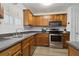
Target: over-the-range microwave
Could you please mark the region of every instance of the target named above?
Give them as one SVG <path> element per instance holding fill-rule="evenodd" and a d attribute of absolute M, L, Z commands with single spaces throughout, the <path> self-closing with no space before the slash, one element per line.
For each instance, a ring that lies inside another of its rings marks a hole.
<path fill-rule="evenodd" d="M 60 21 L 50 21 L 49 23 L 49 27 L 61 27 L 62 26 L 62 22 Z"/>

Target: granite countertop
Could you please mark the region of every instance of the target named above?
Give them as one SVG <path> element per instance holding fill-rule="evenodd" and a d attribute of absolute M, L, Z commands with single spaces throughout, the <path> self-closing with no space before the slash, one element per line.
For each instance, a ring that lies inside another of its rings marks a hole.
<path fill-rule="evenodd" d="M 78 50 L 79 52 L 79 41 L 67 41 L 68 45 L 69 45 Z"/>
<path fill-rule="evenodd" d="M 0 51 L 3 51 L 4 50 L 17 43 L 20 42 L 26 38 L 27 38 L 33 35 L 38 34 L 36 33 L 26 33 L 28 34 L 23 34 L 23 36 L 21 37 L 16 38 L 12 37 L 9 37 L 4 39 L 0 39 Z"/>

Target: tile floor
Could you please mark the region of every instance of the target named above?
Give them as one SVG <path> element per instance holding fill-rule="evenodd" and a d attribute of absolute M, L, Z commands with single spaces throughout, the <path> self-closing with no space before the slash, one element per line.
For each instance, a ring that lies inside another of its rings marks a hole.
<path fill-rule="evenodd" d="M 37 47 L 33 55 L 34 56 L 67 56 L 68 54 L 68 50 L 66 49 L 60 49 L 47 47 Z"/>

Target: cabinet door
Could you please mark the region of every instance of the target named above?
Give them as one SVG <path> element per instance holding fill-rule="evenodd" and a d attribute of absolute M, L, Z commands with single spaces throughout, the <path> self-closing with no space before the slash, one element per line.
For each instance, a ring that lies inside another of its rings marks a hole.
<path fill-rule="evenodd" d="M 0 4 L 0 18 L 3 18 L 4 16 L 4 9 L 1 3 Z"/>
<path fill-rule="evenodd" d="M 17 52 L 12 56 L 21 56 L 21 50 Z"/>
<path fill-rule="evenodd" d="M 35 16 L 35 22 L 36 26 L 42 26 L 42 17 L 40 16 Z"/>
<path fill-rule="evenodd" d="M 63 48 L 68 48 L 67 40 L 68 42 L 70 39 L 70 34 L 68 33 L 64 33 L 63 36 L 64 40 L 63 38 Z"/>
<path fill-rule="evenodd" d="M 29 55 L 30 51 L 29 43 L 27 43 L 22 49 L 22 55 L 25 56 L 29 56 L 30 54 Z"/>
<path fill-rule="evenodd" d="M 48 26 L 48 24 L 49 16 L 44 16 L 42 19 L 42 26 Z"/>
<path fill-rule="evenodd" d="M 33 53 L 33 40 L 31 40 L 30 43 L 30 55 L 34 54 Z"/>
<path fill-rule="evenodd" d="M 39 46 L 48 46 L 49 43 L 48 38 L 48 34 L 37 34 L 36 37 L 36 45 Z"/>
<path fill-rule="evenodd" d="M 29 41 L 30 47 L 30 57 L 32 55 L 35 50 L 36 46 L 35 45 L 35 41 L 36 41 L 34 37 L 32 37 L 34 36 L 30 37 L 30 43 Z"/>
<path fill-rule="evenodd" d="M 27 10 L 23 10 L 23 19 L 24 25 L 28 25 L 28 19 L 29 19 Z"/>
<path fill-rule="evenodd" d="M 7 51 L 0 52 L 0 56 L 11 56 L 9 54 L 9 50 L 5 50 Z"/>
<path fill-rule="evenodd" d="M 28 19 L 29 26 L 30 25 L 32 25 L 32 14 L 29 10 L 28 12 L 29 21 Z"/>
<path fill-rule="evenodd" d="M 79 51 L 74 48 L 70 46 L 69 45 L 68 54 L 70 56 L 79 56 Z"/>

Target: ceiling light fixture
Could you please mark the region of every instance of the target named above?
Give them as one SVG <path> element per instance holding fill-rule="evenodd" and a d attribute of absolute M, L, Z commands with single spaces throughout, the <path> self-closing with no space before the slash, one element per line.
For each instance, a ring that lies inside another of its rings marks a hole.
<path fill-rule="evenodd" d="M 48 6 L 54 3 L 42 3 L 43 4 L 41 5 Z"/>

